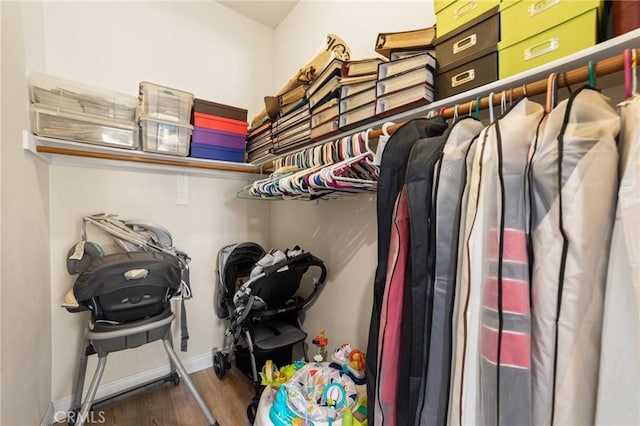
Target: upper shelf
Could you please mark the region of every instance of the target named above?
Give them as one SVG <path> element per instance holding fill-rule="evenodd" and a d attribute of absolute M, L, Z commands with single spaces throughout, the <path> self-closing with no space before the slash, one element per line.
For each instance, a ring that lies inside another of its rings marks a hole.
<path fill-rule="evenodd" d="M 51 164 L 123 169 L 141 171 L 155 171 L 193 175 L 213 176 L 229 178 L 256 178 L 261 171 L 261 166 L 248 163 L 240 163 L 184 157 L 172 156 L 89 144 L 36 136 L 25 130 L 23 137 L 23 148 Z"/>
<path fill-rule="evenodd" d="M 497 93 L 513 88 L 519 87 L 526 83 L 544 78 L 553 72 L 558 73 L 566 72 L 575 68 L 587 65 L 590 60 L 596 62 L 621 53 L 628 48 L 640 48 L 640 29 L 635 30 L 576 53 L 505 79 L 499 80 L 471 90 L 406 111 L 393 116 L 379 119 L 330 137 L 315 141 L 308 145 L 304 146 L 304 149 L 331 141 L 372 128 L 380 128 L 384 123 L 391 122 L 397 123 L 424 116 L 430 111 L 438 111 L 443 107 L 451 107 L 457 104 L 463 104 L 492 92 Z M 273 162 L 274 157 L 267 161 L 256 163 L 256 165 L 262 165 Z M 280 158 L 292 154 L 290 152 L 279 155 L 274 158 Z"/>
<path fill-rule="evenodd" d="M 262 168 L 274 159 L 257 163 L 239 163 L 164 155 L 88 144 L 35 136 L 25 131 L 23 144 L 25 149 L 52 164 L 124 169 L 128 170 L 151 171 L 232 178 L 255 178 L 262 172 Z M 445 99 L 389 117 L 377 120 L 331 137 L 312 142 L 304 148 L 321 144 L 371 128 L 379 128 L 386 122 L 401 122 L 426 115 L 430 111 L 438 111 L 442 108 L 465 103 L 492 92 L 498 93 L 544 77 L 553 72 L 560 73 L 585 65 L 590 61 L 596 62 L 621 53 L 626 48 L 640 48 L 640 28 L 574 54 L 508 78 L 491 83 Z M 277 158 L 292 154 L 288 153 L 277 156 Z"/>

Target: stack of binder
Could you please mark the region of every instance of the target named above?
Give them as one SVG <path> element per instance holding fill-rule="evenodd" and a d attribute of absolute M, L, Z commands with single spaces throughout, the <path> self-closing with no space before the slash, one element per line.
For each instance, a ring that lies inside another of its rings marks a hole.
<path fill-rule="evenodd" d="M 432 102 L 434 98 L 434 72 L 436 65 L 436 60 L 430 53 L 426 52 L 415 55 L 403 57 L 380 65 L 378 69 L 378 79 L 376 85 L 375 115 L 383 117 L 411 109 Z"/>
<path fill-rule="evenodd" d="M 311 115 L 310 128 L 310 140 L 316 140 L 337 133 L 338 129 L 337 116 L 338 118 L 338 101 L 343 68 L 347 62 L 336 58 L 331 61 L 322 71 L 307 90 L 306 95 L 308 99 Z"/>
<path fill-rule="evenodd" d="M 369 58 L 348 63 L 343 69 L 343 78 L 340 90 L 339 113 L 339 128 L 344 130 L 367 121 L 373 119 L 375 111 L 375 87 L 378 67 L 387 60 L 379 58 Z"/>
<path fill-rule="evenodd" d="M 200 99 L 194 99 L 193 123 L 194 127 L 192 135 L 191 150 L 191 157 L 237 162 L 245 162 L 247 127 L 247 110 Z"/>
<path fill-rule="evenodd" d="M 307 104 L 303 104 L 302 106 L 290 113 L 277 119 L 272 125 L 273 149 L 275 153 L 281 153 L 305 144 L 309 141 L 310 131 L 310 111 Z"/>
<path fill-rule="evenodd" d="M 249 131 L 247 139 L 247 150 L 248 162 L 254 163 L 271 160 L 275 156 L 273 153 L 272 124 L 271 120 L 267 120 L 255 127 L 252 127 Z"/>

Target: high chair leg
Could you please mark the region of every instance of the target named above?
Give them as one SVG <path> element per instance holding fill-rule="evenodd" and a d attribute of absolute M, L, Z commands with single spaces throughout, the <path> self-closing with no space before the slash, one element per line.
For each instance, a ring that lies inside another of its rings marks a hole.
<path fill-rule="evenodd" d="M 95 398 L 96 393 L 105 368 L 107 359 L 106 355 L 99 358 L 97 367 L 88 390 L 88 392 L 79 414 L 78 414 L 75 425 L 78 426 L 83 426 L 86 420 L 91 407 Z"/>
<path fill-rule="evenodd" d="M 81 349 L 80 363 L 76 382 L 74 396 L 71 407 L 72 410 L 79 411 L 82 401 L 82 397 L 86 372 L 88 356 L 88 351 L 90 346 L 90 342 L 85 338 L 83 341 Z"/>
<path fill-rule="evenodd" d="M 182 380 L 184 381 L 210 425 L 214 426 L 218 426 L 218 424 L 204 401 L 196 388 L 192 382 L 182 364 L 176 354 L 169 340 L 166 338 L 162 340 L 165 349 L 172 363 L 177 370 Z"/>

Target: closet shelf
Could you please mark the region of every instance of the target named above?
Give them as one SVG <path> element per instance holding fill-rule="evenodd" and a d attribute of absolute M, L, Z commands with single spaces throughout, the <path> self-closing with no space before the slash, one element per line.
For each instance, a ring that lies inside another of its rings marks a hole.
<path fill-rule="evenodd" d="M 239 163 L 183 157 L 177 157 L 132 150 L 120 149 L 36 136 L 25 130 L 24 135 L 23 147 L 48 163 L 53 164 L 158 172 L 231 178 L 255 179 L 263 172 L 263 168 L 270 169 L 274 158 L 256 163 Z M 372 128 L 380 128 L 384 123 L 391 122 L 397 123 L 424 116 L 430 111 L 438 111 L 443 107 L 451 107 L 457 104 L 463 104 L 492 92 L 497 93 L 546 77 L 552 72 L 560 73 L 584 66 L 590 61 L 596 62 L 621 53 L 626 49 L 640 47 L 640 28 L 579 52 L 511 77 L 488 84 L 451 97 L 392 116 L 377 120 L 331 137 L 312 142 L 303 149 L 319 145 Z M 284 157 L 294 152 L 278 155 L 275 159 Z"/>
<path fill-rule="evenodd" d="M 231 178 L 256 179 L 261 172 L 261 166 L 248 163 L 238 163 L 194 158 L 163 155 L 134 150 L 129 150 L 89 144 L 37 136 L 28 131 L 24 131 L 23 138 L 23 148 L 50 164 L 106 168 L 139 171 L 153 171 L 167 173 Z"/>
<path fill-rule="evenodd" d="M 479 97 L 483 97 L 492 92 L 497 94 L 505 90 L 518 87 L 531 82 L 545 78 L 552 72 L 558 73 L 567 72 L 576 68 L 586 66 L 589 61 L 597 62 L 621 53 L 627 48 L 640 48 L 640 28 L 630 32 L 598 44 L 592 47 L 513 76 L 440 100 L 392 116 L 379 119 L 333 136 L 312 142 L 300 149 L 305 149 L 339 139 L 371 128 L 378 129 L 385 123 L 390 122 L 397 123 L 424 116 L 431 111 L 438 111 L 442 108 L 467 103 Z M 254 163 L 258 166 L 268 164 L 275 160 L 296 152 L 296 151 L 281 154 L 266 161 Z"/>

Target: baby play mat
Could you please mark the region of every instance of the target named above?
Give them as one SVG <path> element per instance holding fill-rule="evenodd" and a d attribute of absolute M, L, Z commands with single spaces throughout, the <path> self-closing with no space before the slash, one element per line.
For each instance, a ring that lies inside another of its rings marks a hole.
<path fill-rule="evenodd" d="M 295 418 L 302 420 L 302 424 L 320 426 L 332 424 L 336 426 L 341 425 L 345 407 L 355 411 L 358 400 L 358 389 L 350 377 L 340 370 L 331 367 L 326 363 L 311 363 L 304 366 L 294 373 L 287 383 L 281 386 L 278 392 L 266 389 L 262 396 L 255 425 L 266 426 L 272 424 L 278 426 L 290 426 Z"/>

